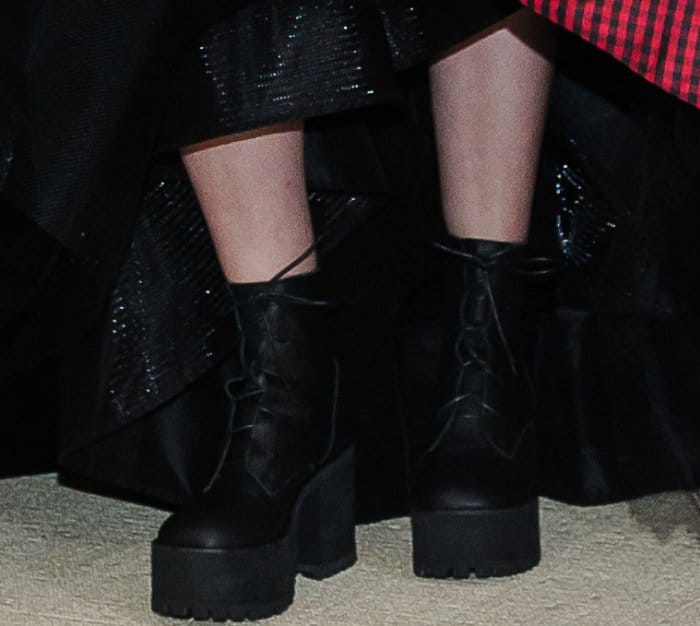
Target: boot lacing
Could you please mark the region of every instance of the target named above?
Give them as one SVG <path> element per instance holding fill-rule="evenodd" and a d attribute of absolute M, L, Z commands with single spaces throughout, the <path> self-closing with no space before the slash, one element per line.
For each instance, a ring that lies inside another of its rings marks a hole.
<path fill-rule="evenodd" d="M 477 337 L 482 346 L 487 345 L 486 324 L 477 324 L 467 319 L 466 312 L 469 298 L 474 296 L 466 288 L 459 304 L 460 315 L 460 330 L 454 348 L 456 358 L 460 366 L 460 372 L 455 385 L 454 397 L 442 406 L 438 411 L 439 416 L 447 412 L 451 413 L 437 437 L 427 450 L 427 454 L 434 452 L 439 446 L 447 434 L 457 416 L 457 407 L 466 400 L 471 400 L 493 416 L 500 416 L 498 411 L 471 392 L 459 393 L 467 368 L 477 365 L 486 375 L 499 379 L 498 375 L 489 367 L 487 361 L 477 349 Z M 518 374 L 518 367 L 515 356 L 510 347 L 499 313 L 496 303 L 491 280 L 491 271 L 497 267 L 506 267 L 525 277 L 543 277 L 551 275 L 555 270 L 552 260 L 545 257 L 532 257 L 525 259 L 518 259 L 518 263 L 513 263 L 510 258 L 502 259 L 504 255 L 512 251 L 511 247 L 491 256 L 485 260 L 473 254 L 435 242 L 434 247 L 448 254 L 458 257 L 479 270 L 480 282 L 486 294 L 500 341 L 507 358 L 510 369 L 513 374 Z M 479 419 L 474 415 L 467 414 L 460 416 L 465 419 Z"/>
<path fill-rule="evenodd" d="M 287 389 L 292 389 L 289 381 L 278 373 L 267 370 L 259 364 L 255 358 L 248 360 L 245 349 L 246 345 L 245 336 L 242 332 L 242 326 L 238 309 L 236 307 L 236 324 L 241 335 L 239 346 L 239 361 L 242 366 L 242 372 L 225 380 L 224 388 L 229 401 L 229 413 L 227 423 L 226 438 L 217 466 L 203 491 L 205 493 L 211 490 L 218 479 L 226 463 L 234 438 L 239 435 L 252 431 L 255 427 L 255 423 L 250 424 L 236 425 L 236 416 L 239 405 L 243 402 L 262 396 L 267 390 L 266 375 L 273 375 L 279 378 Z M 320 307 L 330 306 L 330 302 L 323 300 L 314 300 L 298 296 L 277 293 L 273 289 L 255 294 L 253 301 L 272 300 L 285 301 L 292 304 Z M 326 236 L 321 234 L 306 250 L 268 281 L 268 285 L 271 289 L 290 272 L 316 251 Z M 273 332 L 267 314 L 263 314 L 267 337 L 273 339 Z M 237 393 L 234 389 L 245 383 L 248 390 Z M 274 340 L 269 343 L 274 347 Z"/>

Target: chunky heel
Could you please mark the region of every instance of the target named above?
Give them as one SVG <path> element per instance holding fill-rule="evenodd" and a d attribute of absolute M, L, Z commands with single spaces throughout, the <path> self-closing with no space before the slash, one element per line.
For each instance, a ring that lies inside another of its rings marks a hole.
<path fill-rule="evenodd" d="M 539 518 L 538 503 L 536 499 L 521 506 L 499 510 L 424 511 L 415 509 L 412 513 L 413 559 L 414 571 L 417 576 L 433 578 L 468 578 L 472 575 L 481 578 L 513 575 L 534 568 L 540 561 Z"/>
<path fill-rule="evenodd" d="M 317 482 L 300 504 L 297 520 L 298 559 L 297 570 L 306 577 L 319 580 L 329 577 L 352 566 L 357 561 L 355 537 L 355 473 L 354 450 L 350 447 L 317 477 Z"/>

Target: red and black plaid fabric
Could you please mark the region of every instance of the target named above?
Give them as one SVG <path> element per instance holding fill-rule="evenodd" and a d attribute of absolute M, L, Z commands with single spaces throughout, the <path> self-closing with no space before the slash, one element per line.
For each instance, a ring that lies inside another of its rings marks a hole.
<path fill-rule="evenodd" d="M 612 55 L 646 79 L 694 106 L 700 107 L 700 0 L 520 0 L 523 4 L 574 33 Z"/>

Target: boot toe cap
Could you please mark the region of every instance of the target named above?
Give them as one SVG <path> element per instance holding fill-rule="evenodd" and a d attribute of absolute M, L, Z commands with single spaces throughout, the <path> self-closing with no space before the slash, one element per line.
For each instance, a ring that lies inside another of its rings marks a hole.
<path fill-rule="evenodd" d="M 535 487 L 534 475 L 530 468 L 514 467 L 511 463 L 499 462 L 495 459 L 465 458 L 462 454 L 462 458 L 452 459 L 440 458 L 439 462 L 426 464 L 420 472 L 413 487 L 411 500 L 414 507 L 427 510 L 487 510 L 507 508 L 526 502 L 534 497 Z"/>
<path fill-rule="evenodd" d="M 205 549 L 225 549 L 250 547 L 270 543 L 283 535 L 285 527 L 284 521 L 278 512 L 259 511 L 243 508 L 237 511 L 219 507 L 189 507 L 170 516 L 162 526 L 156 540 L 158 544 Z"/>

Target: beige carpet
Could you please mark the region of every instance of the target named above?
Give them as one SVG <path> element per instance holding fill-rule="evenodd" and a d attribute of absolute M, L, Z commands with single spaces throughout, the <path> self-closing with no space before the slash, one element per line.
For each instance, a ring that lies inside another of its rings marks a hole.
<path fill-rule="evenodd" d="M 539 568 L 519 577 L 504 580 L 435 582 L 414 578 L 410 571 L 410 534 L 406 519 L 358 529 L 360 561 L 353 569 L 322 583 L 298 578 L 296 603 L 284 616 L 265 622 L 274 625 L 323 625 L 592 624 L 639 625 L 652 624 L 700 625 L 700 498 L 690 494 L 669 494 L 624 504 L 585 510 L 545 501 L 542 508 L 544 560 Z M 135 625 L 182 623 L 153 616 L 149 610 L 149 542 L 166 514 L 151 509 L 83 494 L 57 486 L 52 476 L 42 476 L 0 481 L 0 626 Z"/>

